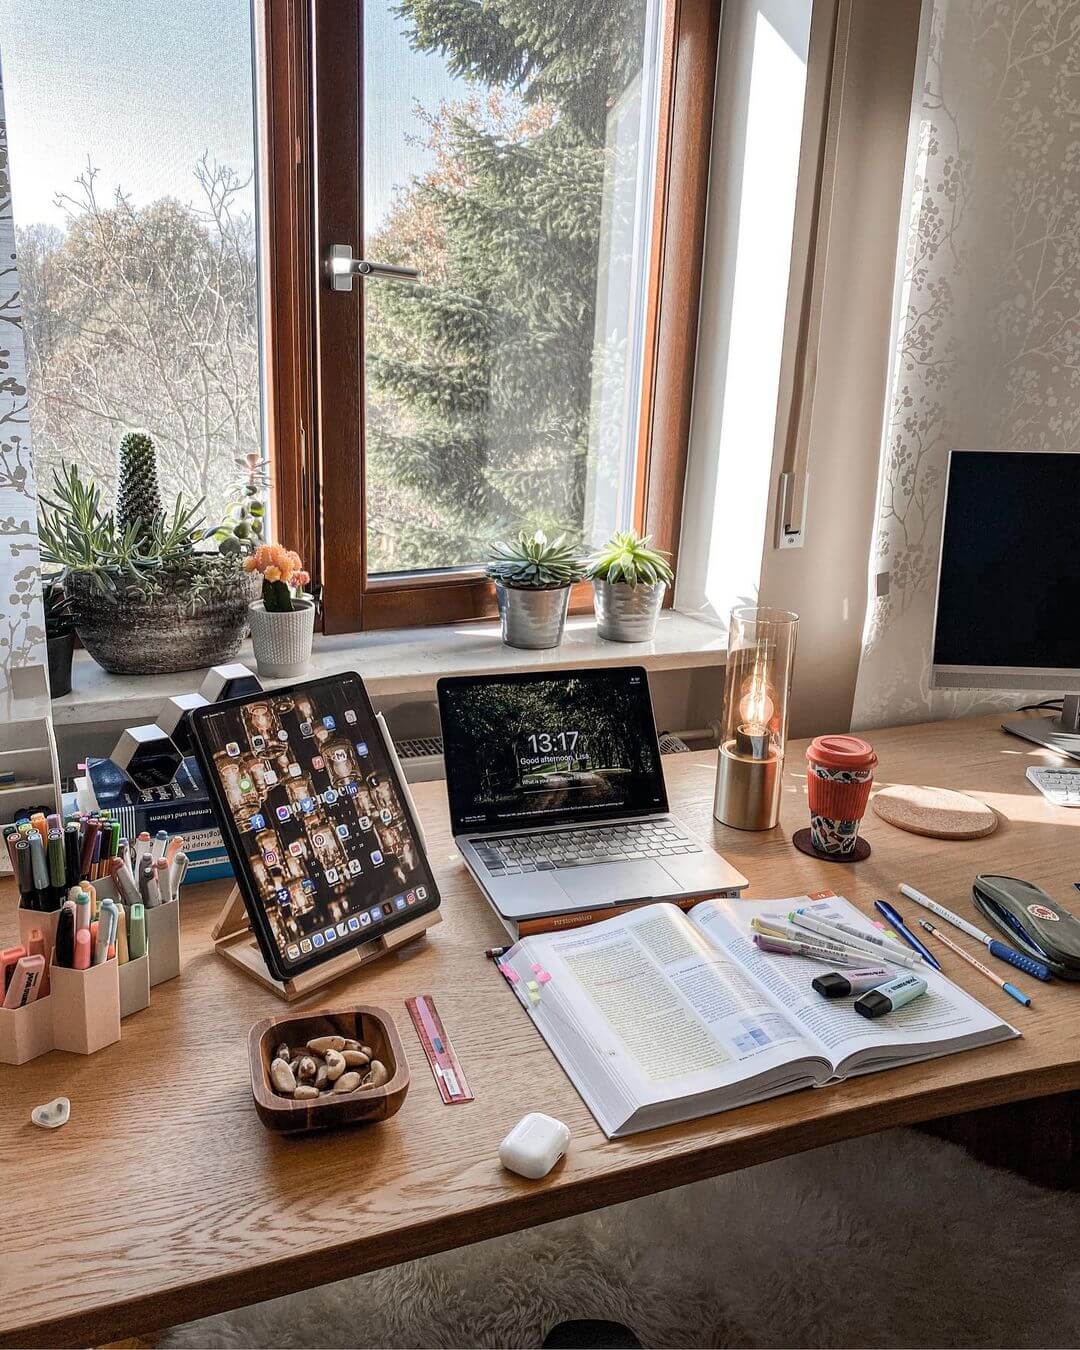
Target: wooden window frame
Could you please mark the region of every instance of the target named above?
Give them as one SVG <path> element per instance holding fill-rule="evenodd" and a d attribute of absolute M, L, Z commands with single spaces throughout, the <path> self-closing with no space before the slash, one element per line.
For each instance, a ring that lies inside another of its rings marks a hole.
<path fill-rule="evenodd" d="M 496 611 L 493 586 L 475 569 L 367 578 L 364 565 L 363 304 L 330 304 L 320 262 L 330 244 L 363 239 L 361 182 L 362 120 L 361 8 L 356 3 L 320 4 L 313 0 L 261 0 L 260 58 L 265 90 L 261 153 L 267 221 L 263 232 L 267 333 L 267 409 L 277 537 L 301 553 L 323 585 L 323 627 L 327 633 L 451 623 L 492 617 Z M 659 126 L 633 518 L 677 562 L 694 378 L 720 17 L 719 0 L 666 0 L 663 21 Z M 323 360 L 359 373 L 346 387 L 322 388 Z M 571 613 L 592 610 L 591 587 L 582 582 L 572 591 Z M 317 117 L 316 96 L 335 108 L 332 124 Z"/>

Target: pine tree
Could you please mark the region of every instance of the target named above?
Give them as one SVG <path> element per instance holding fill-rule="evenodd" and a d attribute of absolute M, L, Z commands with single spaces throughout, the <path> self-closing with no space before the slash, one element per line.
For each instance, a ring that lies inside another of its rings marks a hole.
<path fill-rule="evenodd" d="M 123 531 L 136 522 L 140 524 L 139 537 L 145 539 L 156 516 L 161 515 L 162 507 L 159 485 L 156 448 L 150 436 L 143 432 L 129 432 L 122 438 L 119 449 L 119 466 L 116 503 L 117 523 Z"/>
<path fill-rule="evenodd" d="M 404 0 L 398 11 L 417 50 L 442 53 L 451 71 L 501 92 L 446 110 L 436 127 L 440 167 L 414 187 L 409 204 L 413 219 L 435 222 L 436 257 L 424 256 L 422 233 L 411 239 L 400 214 L 379 240 L 379 256 L 418 264 L 423 276 L 417 286 L 369 286 L 367 293 L 368 465 L 382 495 L 368 525 L 387 534 L 371 538 L 372 568 L 448 565 L 481 560 L 491 539 L 524 525 L 581 540 L 584 512 L 608 108 L 641 70 L 643 0 Z"/>

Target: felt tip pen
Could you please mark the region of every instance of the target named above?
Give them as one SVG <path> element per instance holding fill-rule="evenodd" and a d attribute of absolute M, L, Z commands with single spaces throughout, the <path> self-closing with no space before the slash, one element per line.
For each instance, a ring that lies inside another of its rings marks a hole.
<path fill-rule="evenodd" d="M 920 976 L 910 973 L 871 989 L 862 995 L 853 1004 L 855 1011 L 865 1018 L 875 1019 L 900 1008 L 927 993 L 927 982 Z"/>
<path fill-rule="evenodd" d="M 803 956 L 827 964 L 856 967 L 863 966 L 866 959 L 865 954 L 853 952 L 838 954 L 835 948 L 820 947 L 809 942 L 801 942 L 782 937 L 777 937 L 754 932 L 752 941 L 759 950 L 780 954 Z"/>
<path fill-rule="evenodd" d="M 157 832 L 152 844 L 150 854 L 152 861 L 156 862 L 165 856 L 166 849 L 168 844 L 169 838 L 168 832 L 163 829 Z"/>
<path fill-rule="evenodd" d="M 54 942 L 54 960 L 56 965 L 66 968 L 72 968 L 74 963 L 76 924 L 76 909 L 73 902 L 67 901 L 62 907 L 57 920 L 57 927 Z"/>
<path fill-rule="evenodd" d="M 941 971 L 941 966 L 929 950 L 907 926 L 902 917 L 894 907 L 884 900 L 876 900 L 873 905 L 890 926 L 936 971 Z"/>
<path fill-rule="evenodd" d="M 911 886 L 902 883 L 899 890 L 908 898 L 982 944 L 996 957 L 1038 979 L 1049 982 L 1053 974 L 1047 966 L 997 940 L 970 922 Z"/>
<path fill-rule="evenodd" d="M 92 959 L 94 965 L 104 964 L 108 960 L 109 951 L 115 941 L 117 919 L 115 902 L 109 900 L 104 900 L 101 905 L 98 921 L 96 940 Z"/>
<path fill-rule="evenodd" d="M 857 949 L 846 942 L 841 942 L 808 932 L 802 929 L 788 925 L 779 918 L 772 916 L 753 917 L 750 926 L 754 933 L 770 938 L 776 938 L 799 944 L 810 944 L 820 951 L 840 957 L 857 957 L 860 964 L 866 964 L 867 953 L 861 948 Z"/>
<path fill-rule="evenodd" d="M 928 920 L 918 919 L 919 926 L 931 934 L 963 959 L 975 969 L 1007 993 L 1012 998 L 1026 1007 L 1031 1007 L 1031 999 L 1020 989 L 1000 977 L 954 942 Z"/>
<path fill-rule="evenodd" d="M 136 902 L 130 906 L 128 913 L 128 948 L 130 960 L 134 961 L 145 955 L 147 951 L 144 907 L 141 902 Z"/>
<path fill-rule="evenodd" d="M 89 969 L 91 965 L 91 935 L 89 927 L 76 931 L 75 938 L 73 968 L 79 970 Z"/>
<path fill-rule="evenodd" d="M 887 960 L 891 963 L 913 968 L 922 964 L 922 958 L 886 939 L 868 936 L 851 925 L 823 919 L 802 909 L 791 912 L 790 921 L 797 926 L 818 934 L 833 942 L 860 950 L 880 960 Z"/>

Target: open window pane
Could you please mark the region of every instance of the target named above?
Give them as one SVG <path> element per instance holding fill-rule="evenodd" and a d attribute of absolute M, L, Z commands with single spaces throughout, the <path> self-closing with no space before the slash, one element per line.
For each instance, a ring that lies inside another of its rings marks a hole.
<path fill-rule="evenodd" d="M 8 0 L 0 13 L 0 50 L 4 63 L 13 196 L 29 365 L 30 420 L 39 484 L 46 491 L 61 460 L 78 464 L 112 492 L 118 440 L 130 427 L 146 428 L 156 440 L 163 496 L 205 497 L 207 518 L 219 520 L 241 480 L 244 455 L 262 452 L 260 360 L 256 254 L 251 14 L 248 0 L 149 0 L 124 6 L 107 0 Z"/>
<path fill-rule="evenodd" d="M 470 566 L 483 560 L 489 540 L 523 526 L 541 526 L 589 547 L 632 518 L 657 112 L 659 0 L 509 0 L 497 6 L 446 6 L 426 0 L 364 0 L 364 252 L 368 260 L 413 265 L 423 273 L 419 285 L 370 280 L 365 288 L 367 574 Z"/>

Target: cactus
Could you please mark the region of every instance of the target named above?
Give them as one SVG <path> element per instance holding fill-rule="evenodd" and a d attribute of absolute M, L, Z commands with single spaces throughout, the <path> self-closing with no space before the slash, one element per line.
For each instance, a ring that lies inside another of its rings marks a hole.
<path fill-rule="evenodd" d="M 138 522 L 138 538 L 146 541 L 152 534 L 155 520 L 163 513 L 157 471 L 156 449 L 150 436 L 143 432 L 130 432 L 123 437 L 119 449 L 119 472 L 116 501 L 116 522 L 122 532 Z"/>

